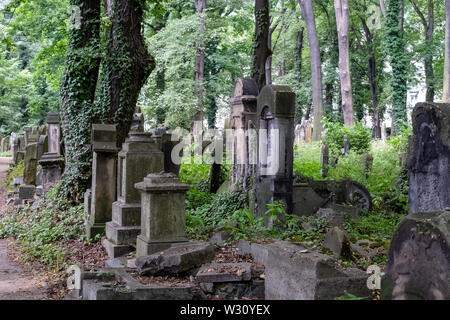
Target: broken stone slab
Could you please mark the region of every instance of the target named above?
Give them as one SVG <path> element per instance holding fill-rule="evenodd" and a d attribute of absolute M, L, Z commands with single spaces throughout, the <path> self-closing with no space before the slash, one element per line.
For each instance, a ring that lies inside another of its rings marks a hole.
<path fill-rule="evenodd" d="M 250 281 L 252 277 L 251 264 L 249 263 L 213 263 L 211 264 L 203 265 L 197 273 L 196 278 L 198 282 L 214 283 L 237 282 L 246 281 Z"/>
<path fill-rule="evenodd" d="M 210 239 L 209 242 L 212 244 L 219 246 L 221 246 L 225 244 L 231 240 L 232 239 L 232 235 L 231 232 L 223 230 L 215 233 L 213 235 Z"/>
<path fill-rule="evenodd" d="M 109 257 L 117 258 L 125 255 L 135 250 L 135 248 L 129 245 L 117 245 L 113 243 L 108 239 L 107 238 L 103 238 L 101 244 L 102 242 L 102 245 L 105 249 Z"/>
<path fill-rule="evenodd" d="M 332 251 L 334 255 L 337 259 L 344 259 L 348 260 L 352 258 L 352 254 L 350 244 L 347 233 L 339 227 L 333 227 L 326 235 L 324 241 L 322 245 L 323 247 L 328 249 Z"/>
<path fill-rule="evenodd" d="M 264 280 L 260 279 L 255 279 L 248 282 L 241 282 L 219 283 L 211 284 L 212 288 L 211 293 L 206 291 L 202 288 L 203 283 L 200 284 L 200 286 L 205 293 L 210 293 L 217 296 L 222 300 L 227 300 L 244 299 L 242 298 L 251 299 L 264 299 L 265 294 L 264 285 Z"/>
<path fill-rule="evenodd" d="M 147 256 L 138 257 L 136 260 L 136 266 L 140 275 L 154 276 L 179 274 L 184 273 L 211 261 L 215 256 L 215 247 L 209 243 L 200 242 L 196 243 L 185 243 L 175 244 L 166 250 Z"/>
<path fill-rule="evenodd" d="M 359 297 L 370 297 L 371 293 L 367 286 L 367 282 L 368 276 L 364 271 L 352 268 L 345 269 L 338 266 L 333 258 L 313 250 L 308 249 L 302 245 L 282 241 L 278 241 L 264 246 L 268 248 L 268 257 L 265 266 L 265 299 L 270 300 L 333 300 L 337 297 L 344 296 L 346 292 L 353 294 Z"/>
<path fill-rule="evenodd" d="M 267 261 L 268 254 L 268 250 L 266 246 L 262 244 L 254 243 L 250 243 L 249 241 L 241 239 L 238 244 L 239 255 L 243 255 L 250 254 L 255 262 L 265 265 Z"/>
<path fill-rule="evenodd" d="M 198 300 L 201 296 L 201 290 L 193 283 L 182 283 L 175 286 L 171 283 L 152 282 L 146 285 L 141 283 L 134 278 L 129 270 L 121 269 L 102 269 L 95 272 L 83 274 L 82 289 L 82 294 L 83 300 Z M 109 276 L 101 276 L 104 274 Z"/>
<path fill-rule="evenodd" d="M 444 212 L 411 214 L 404 219 L 396 231 L 392 240 L 387 259 L 386 274 L 382 280 L 382 299 L 393 300 L 450 300 L 450 211 L 442 211 Z"/>

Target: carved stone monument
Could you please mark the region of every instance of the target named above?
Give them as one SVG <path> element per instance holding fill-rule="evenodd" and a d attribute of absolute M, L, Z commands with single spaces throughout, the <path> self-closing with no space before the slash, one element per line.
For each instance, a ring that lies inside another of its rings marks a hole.
<path fill-rule="evenodd" d="M 267 209 L 267 205 L 276 201 L 280 201 L 284 203 L 287 213 L 292 213 L 293 207 L 293 155 L 294 133 L 295 94 L 289 87 L 271 85 L 263 88 L 258 98 L 259 143 L 257 176 L 256 187 L 256 196 L 257 204 L 256 213 L 259 217 L 263 216 Z"/>
<path fill-rule="evenodd" d="M 151 174 L 146 177 L 143 182 L 138 183 L 134 186 L 141 192 L 141 232 L 137 239 L 136 257 L 145 256 L 170 248 L 172 244 L 187 241 L 185 237 L 185 194 L 189 190 L 189 186 L 182 184 L 174 174 L 170 173 L 162 173 L 160 174 Z"/>
<path fill-rule="evenodd" d="M 112 204 L 116 199 L 116 184 L 117 162 L 117 154 L 119 150 L 116 144 L 117 138 L 116 125 L 96 124 L 92 124 L 92 131 L 93 167 L 91 190 L 92 195 L 90 215 L 86 224 L 86 233 L 89 238 L 104 234 L 106 223 L 112 220 Z"/>

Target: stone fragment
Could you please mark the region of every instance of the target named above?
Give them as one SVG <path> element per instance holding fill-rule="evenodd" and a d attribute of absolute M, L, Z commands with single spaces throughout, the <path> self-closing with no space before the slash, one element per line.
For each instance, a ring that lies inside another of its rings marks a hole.
<path fill-rule="evenodd" d="M 192 243 L 176 244 L 166 250 L 147 256 L 141 256 L 136 259 L 136 265 L 138 272 L 142 275 L 154 276 L 161 275 L 176 275 L 181 273 L 185 273 L 193 269 L 211 261 L 215 256 L 215 247 L 208 243 L 201 243 Z"/>
<path fill-rule="evenodd" d="M 339 227 L 334 227 L 327 233 L 322 246 L 332 251 L 335 257 L 339 259 L 344 259 L 349 260 L 352 256 L 350 244 L 350 241 L 348 240 L 348 236 L 344 230 Z"/>
<path fill-rule="evenodd" d="M 249 263 L 214 263 L 208 264 L 202 266 L 198 272 L 196 278 L 198 282 L 216 283 L 233 282 L 248 281 L 252 279 L 251 264 Z"/>

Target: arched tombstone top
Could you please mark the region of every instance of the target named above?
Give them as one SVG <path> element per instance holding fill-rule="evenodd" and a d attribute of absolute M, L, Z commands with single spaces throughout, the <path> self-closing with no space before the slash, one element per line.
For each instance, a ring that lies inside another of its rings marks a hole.
<path fill-rule="evenodd" d="M 232 104 L 238 103 L 242 103 L 242 100 L 246 98 L 249 99 L 254 98 L 255 100 L 258 95 L 258 87 L 256 83 L 253 79 L 246 79 L 240 78 L 235 81 L 231 102 L 232 102 Z"/>
<path fill-rule="evenodd" d="M 279 118 L 294 118 L 295 114 L 295 93 L 287 86 L 268 85 L 264 87 L 258 97 L 258 101 L 257 114 L 259 119 L 268 119 L 272 117 Z"/>

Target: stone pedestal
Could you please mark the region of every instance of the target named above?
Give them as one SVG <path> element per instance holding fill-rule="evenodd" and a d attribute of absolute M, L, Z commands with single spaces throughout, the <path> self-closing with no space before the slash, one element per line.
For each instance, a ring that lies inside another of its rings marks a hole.
<path fill-rule="evenodd" d="M 60 181 L 64 164 L 61 154 L 60 145 L 60 120 L 58 112 L 49 112 L 47 115 L 48 135 L 40 135 L 39 144 L 40 147 L 38 153 L 42 151 L 42 156 L 40 157 L 39 164 L 41 166 L 42 176 L 42 184 L 44 192 Z M 43 132 L 42 128 L 40 132 Z"/>
<path fill-rule="evenodd" d="M 164 154 L 158 149 L 158 143 L 150 133 L 138 132 L 130 132 L 129 136 L 123 145 L 122 149 L 118 156 L 118 166 L 117 201 L 112 204 L 112 220 L 106 224 L 106 234 L 109 241 L 104 242 L 106 250 L 111 258 L 115 258 L 119 256 L 134 250 L 133 246 L 136 244 L 136 239 L 141 230 L 141 196 L 138 190 L 134 189 L 135 184 L 141 181 L 150 173 L 158 173 L 164 170 Z"/>
<path fill-rule="evenodd" d="M 98 235 L 103 235 L 105 232 L 105 226 L 107 222 L 112 220 L 112 204 L 116 198 L 116 188 L 117 154 L 119 150 L 116 146 L 116 125 L 93 124 L 92 131 L 93 161 L 92 184 L 91 189 L 92 195 L 91 210 L 86 225 L 86 233 L 88 238 L 92 238 Z"/>
<path fill-rule="evenodd" d="M 271 85 L 263 88 L 258 98 L 259 143 L 258 148 L 258 163 L 256 185 L 256 196 L 257 202 L 256 215 L 261 218 L 267 210 L 267 205 L 276 201 L 283 202 L 287 213 L 292 213 L 293 209 L 293 160 L 295 97 L 295 93 L 288 87 Z"/>
<path fill-rule="evenodd" d="M 171 173 L 164 173 L 160 174 L 151 174 L 146 177 L 143 182 L 134 185 L 141 193 L 141 233 L 137 238 L 137 257 L 149 255 L 168 248 L 175 243 L 188 241 L 185 237 L 185 195 L 189 188 L 187 185 L 180 183 L 177 177 Z"/>

